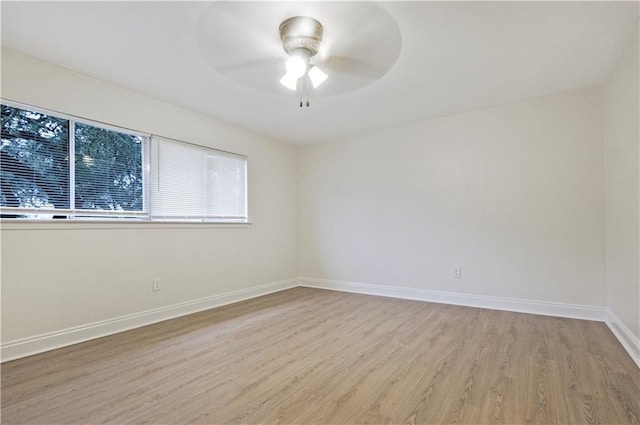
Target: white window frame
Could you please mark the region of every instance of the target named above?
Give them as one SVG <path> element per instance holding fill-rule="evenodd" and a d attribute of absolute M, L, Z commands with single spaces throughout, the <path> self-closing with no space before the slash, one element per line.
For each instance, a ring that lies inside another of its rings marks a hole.
<path fill-rule="evenodd" d="M 144 223 L 146 228 L 152 223 L 174 227 L 189 227 L 193 225 L 215 227 L 245 227 L 251 224 L 249 220 L 248 189 L 248 158 L 243 155 L 139 131 L 26 104 L 0 98 L 0 103 L 12 107 L 40 113 L 69 121 L 69 137 L 68 146 L 70 158 L 69 162 L 70 184 L 69 193 L 70 197 L 70 209 L 0 207 L 0 214 L 49 215 L 68 216 L 64 219 L 40 218 L 0 218 L 3 230 L 20 230 L 31 228 L 32 223 L 43 224 L 45 229 L 54 224 L 56 228 L 65 228 L 65 223 L 72 224 L 84 223 L 92 228 L 94 224 L 122 224 L 124 228 L 136 227 L 137 223 Z M 154 149 L 154 136 L 174 142 L 197 147 L 203 149 L 234 155 L 245 158 L 244 181 L 244 190 L 246 218 L 226 220 L 204 219 L 198 217 L 173 219 L 154 219 L 151 210 L 151 181 L 152 153 Z M 116 212 L 107 210 L 73 209 L 75 201 L 74 193 L 75 189 L 75 123 L 80 123 L 103 129 L 132 135 L 142 138 L 141 149 L 142 149 L 143 211 L 126 211 Z"/>

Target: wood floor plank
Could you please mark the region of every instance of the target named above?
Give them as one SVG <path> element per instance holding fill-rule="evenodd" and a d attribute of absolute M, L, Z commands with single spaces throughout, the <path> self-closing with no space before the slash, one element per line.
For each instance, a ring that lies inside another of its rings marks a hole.
<path fill-rule="evenodd" d="M 3 424 L 440 424 L 640 424 L 640 372 L 604 323 L 471 308 L 305 288 L 296 288 L 2 364 L 1 420 Z"/>

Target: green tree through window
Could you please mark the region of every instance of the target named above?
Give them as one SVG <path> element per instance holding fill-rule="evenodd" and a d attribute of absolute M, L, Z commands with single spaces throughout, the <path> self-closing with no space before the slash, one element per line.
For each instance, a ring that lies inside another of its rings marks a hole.
<path fill-rule="evenodd" d="M 10 106 L 2 105 L 2 141 L 0 147 L 0 207 L 63 209 L 75 210 L 77 215 L 82 215 L 78 210 L 130 211 L 143 211 L 143 139 L 137 136 L 80 123 L 71 124 L 68 120 Z M 70 152 L 70 128 L 74 127 L 74 151 Z M 75 165 L 75 179 L 71 182 L 70 160 Z M 4 214 L 4 218 L 17 216 Z M 73 191 L 76 195 L 71 199 Z"/>
<path fill-rule="evenodd" d="M 70 207 L 69 194 L 69 165 L 68 144 L 69 121 L 43 114 L 2 105 L 2 127 L 0 153 L 0 201 L 2 206 L 34 208 L 49 207 L 65 209 Z"/>
<path fill-rule="evenodd" d="M 76 208 L 106 210 L 141 211 L 143 207 L 142 139 L 136 136 L 82 124 L 76 124 L 75 129 L 75 200 Z"/>

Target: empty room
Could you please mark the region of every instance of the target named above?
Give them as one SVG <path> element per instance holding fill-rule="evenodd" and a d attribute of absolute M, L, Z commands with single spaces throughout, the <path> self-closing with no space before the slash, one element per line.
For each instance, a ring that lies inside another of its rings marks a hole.
<path fill-rule="evenodd" d="M 640 424 L 640 162 L 639 5 L 638 1 L 510 2 L 458 1 L 255 2 L 235 1 L 1 1 L 1 80 L 2 136 L 0 148 L 1 423 L 14 424 Z"/>

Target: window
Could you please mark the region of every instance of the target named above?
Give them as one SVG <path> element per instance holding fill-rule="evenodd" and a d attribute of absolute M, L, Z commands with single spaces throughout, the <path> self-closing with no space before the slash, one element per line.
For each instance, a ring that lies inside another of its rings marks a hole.
<path fill-rule="evenodd" d="M 246 187 L 246 157 L 100 124 L 61 117 L 50 113 L 2 103 L 2 136 L 0 148 L 0 207 L 2 218 L 53 219 L 99 217 L 137 219 L 247 222 Z"/>

